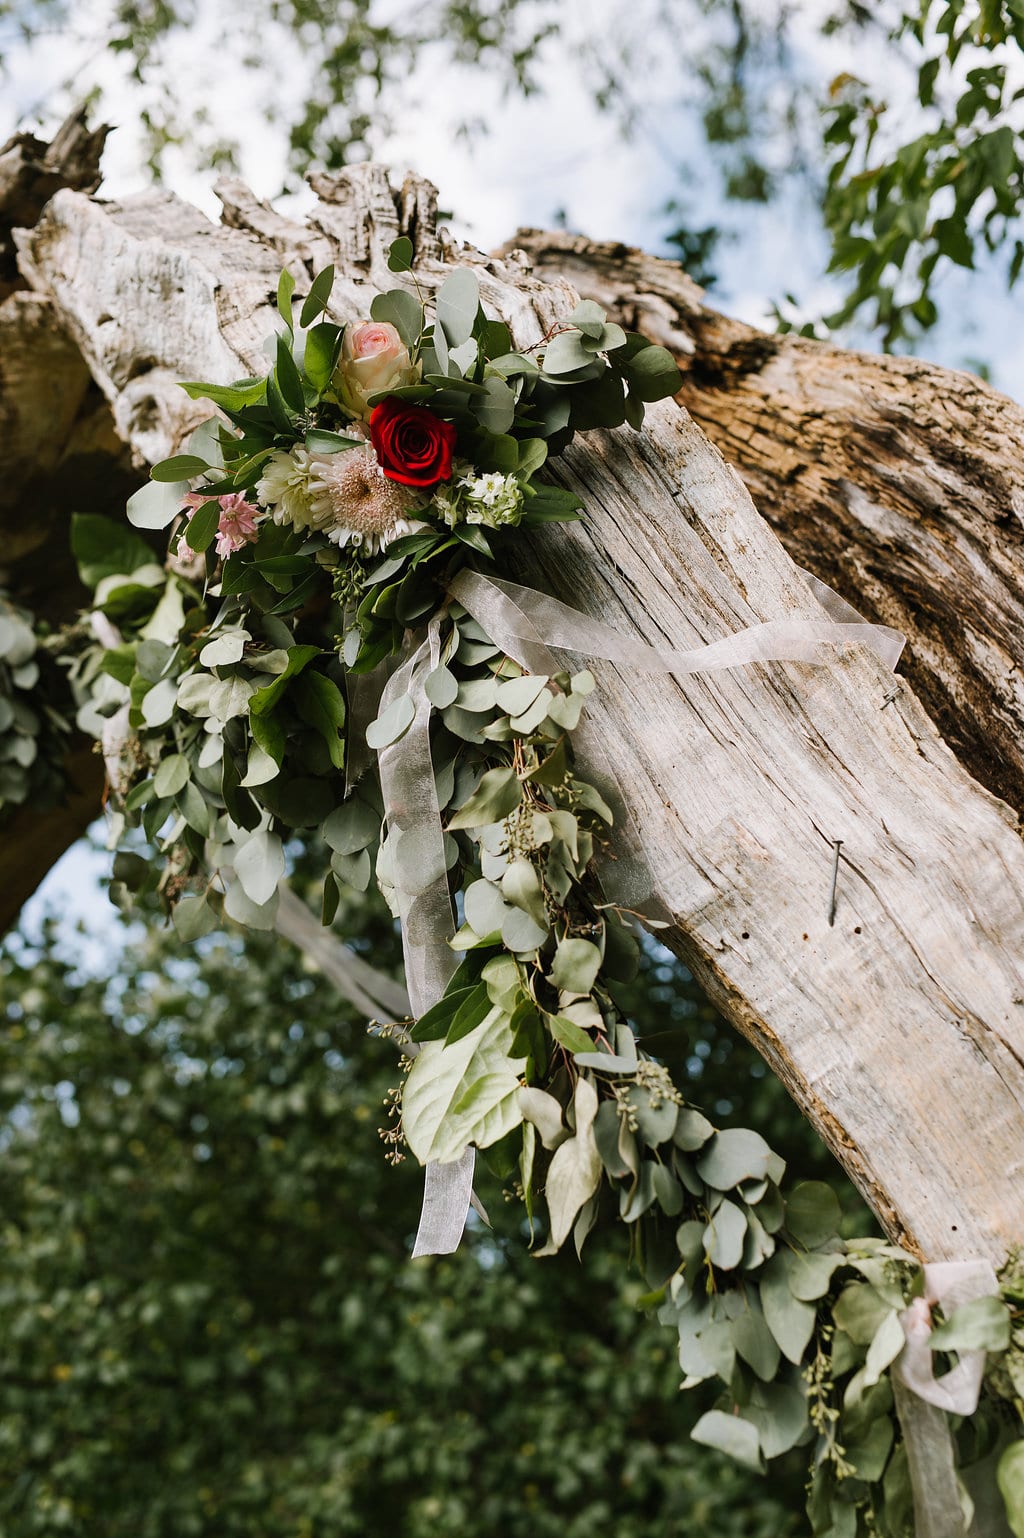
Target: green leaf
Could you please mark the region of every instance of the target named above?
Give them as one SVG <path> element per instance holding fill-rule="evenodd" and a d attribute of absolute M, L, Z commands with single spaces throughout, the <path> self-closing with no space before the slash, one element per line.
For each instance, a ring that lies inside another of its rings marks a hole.
<path fill-rule="evenodd" d="M 236 875 L 247 898 L 258 907 L 263 907 L 270 902 L 285 871 L 285 862 L 280 836 L 261 829 L 252 834 L 234 854 L 233 862 Z"/>
<path fill-rule="evenodd" d="M 542 357 L 543 372 L 548 375 L 562 376 L 590 366 L 593 362 L 593 355 L 584 347 L 582 333 L 576 329 L 559 333 L 547 344 Z"/>
<path fill-rule="evenodd" d="M 211 545 L 218 530 L 220 510 L 217 500 L 210 500 L 201 505 L 193 514 L 184 532 L 184 537 L 190 548 L 201 554 Z"/>
<path fill-rule="evenodd" d="M 594 1041 L 582 1027 L 566 1017 L 546 1015 L 547 1027 L 555 1041 L 566 1050 L 573 1054 L 580 1053 L 591 1054 L 594 1048 Z"/>
<path fill-rule="evenodd" d="M 665 347 L 650 345 L 637 352 L 625 363 L 621 365 L 622 372 L 628 382 L 631 394 L 641 401 L 652 402 L 674 395 L 682 386 L 682 376 L 674 359 Z"/>
<path fill-rule="evenodd" d="M 153 552 L 146 542 L 121 523 L 96 514 L 72 513 L 70 543 L 82 582 L 89 587 L 95 587 L 105 576 L 128 575 L 153 561 Z"/>
<path fill-rule="evenodd" d="M 280 699 L 292 678 L 301 673 L 313 658 L 321 655 L 321 648 L 310 645 L 300 645 L 289 649 L 287 666 L 283 672 L 270 684 L 259 689 L 251 696 L 248 709 L 251 717 L 258 717 L 272 710 Z M 265 742 L 260 744 L 270 751 Z"/>
<path fill-rule="evenodd" d="M 321 394 L 326 390 L 332 379 L 337 360 L 342 332 L 341 328 L 333 323 L 323 322 L 309 329 L 306 336 L 303 360 L 303 371 L 313 387 Z"/>
<path fill-rule="evenodd" d="M 389 270 L 396 272 L 409 271 L 412 267 L 414 251 L 412 241 L 406 236 L 399 236 L 392 243 L 389 249 L 387 263 Z"/>
<path fill-rule="evenodd" d="M 442 665 L 428 674 L 424 682 L 424 691 L 431 704 L 437 709 L 442 710 L 453 704 L 458 694 L 459 686 L 455 675 L 446 667 Z"/>
<path fill-rule="evenodd" d="M 1024 1439 L 1013 1443 L 1002 1452 L 997 1469 L 997 1484 L 1006 1509 L 1007 1521 L 1015 1538 L 1024 1538 Z"/>
<path fill-rule="evenodd" d="M 761 1180 L 768 1175 L 774 1152 L 759 1134 L 746 1128 L 734 1128 L 718 1131 L 695 1165 L 700 1178 L 711 1188 L 724 1191 L 732 1189 L 746 1179 Z"/>
<path fill-rule="evenodd" d="M 256 715 L 252 710 L 252 699 L 250 699 L 250 711 L 249 726 L 255 743 L 263 751 L 280 767 L 283 760 L 286 744 L 286 737 L 284 728 L 270 710 Z"/>
<path fill-rule="evenodd" d="M 154 775 L 154 787 L 156 795 L 160 797 L 171 797 L 177 794 L 189 780 L 190 768 L 187 758 L 180 753 L 171 755 L 161 760 Z"/>
<path fill-rule="evenodd" d="M 817 1312 L 812 1305 L 794 1298 L 790 1290 L 787 1273 L 781 1255 L 768 1262 L 762 1274 L 760 1288 L 761 1303 L 766 1322 L 785 1357 L 796 1365 L 800 1365 L 814 1329 Z"/>
<path fill-rule="evenodd" d="M 459 1158 L 471 1143 L 482 1148 L 497 1142 L 524 1119 L 517 1094 L 525 1060 L 511 1057 L 511 1031 L 508 1016 L 494 1006 L 478 1027 L 450 1046 L 432 1040 L 424 1043 L 410 1070 L 402 1096 L 403 1129 L 410 1148 L 421 1164 L 433 1160 L 445 1163 Z"/>
<path fill-rule="evenodd" d="M 305 436 L 305 446 L 308 452 L 315 455 L 328 455 L 363 446 L 363 440 L 323 429 L 311 429 Z"/>
<path fill-rule="evenodd" d="M 172 483 L 150 481 L 128 498 L 127 509 L 128 521 L 135 527 L 149 529 L 161 529 L 166 527 L 181 510 L 189 490 L 188 481 L 180 481 Z"/>
<path fill-rule="evenodd" d="M 207 400 L 229 413 L 235 413 L 265 401 L 266 379 L 262 378 L 257 380 L 246 380 L 227 386 L 220 386 L 205 382 L 195 381 L 183 382 L 180 386 L 190 398 Z"/>
<path fill-rule="evenodd" d="M 482 982 L 468 991 L 468 995 L 462 999 L 452 1019 L 446 1037 L 446 1044 L 451 1044 L 461 1039 L 479 1026 L 492 1008 L 486 985 Z"/>
<path fill-rule="evenodd" d="M 171 916 L 175 931 L 180 939 L 185 942 L 190 942 L 210 932 L 218 927 L 218 920 L 203 895 L 186 895 L 179 899 L 172 909 Z"/>
<path fill-rule="evenodd" d="M 370 307 L 371 319 L 393 325 L 410 351 L 418 346 L 424 325 L 423 308 L 415 296 L 403 290 L 397 289 L 375 296 Z"/>
<path fill-rule="evenodd" d="M 475 828 L 502 821 L 519 805 L 522 799 L 522 787 L 514 769 L 510 767 L 489 769 L 484 773 L 473 792 L 449 823 L 449 829 Z"/>
<path fill-rule="evenodd" d="M 577 328 L 590 340 L 599 341 L 603 334 L 606 322 L 606 312 L 593 300 L 582 300 L 576 306 L 567 319 L 569 324 Z"/>
<path fill-rule="evenodd" d="M 891 1311 L 891 1305 L 874 1286 L 863 1282 L 854 1282 L 845 1287 L 834 1305 L 833 1317 L 837 1327 L 846 1333 L 856 1344 L 868 1346 Z"/>
<path fill-rule="evenodd" d="M 459 989 L 450 990 L 418 1019 L 410 1031 L 410 1036 L 413 1041 L 420 1042 L 435 1040 L 443 1040 L 447 1035 L 451 1025 L 462 1004 L 475 995 L 476 989 L 472 986 Z"/>
<path fill-rule="evenodd" d="M 932 1331 L 930 1343 L 933 1350 L 956 1351 L 984 1350 L 992 1352 L 1004 1352 L 1010 1345 L 1010 1313 L 1007 1305 L 997 1296 L 983 1296 L 969 1301 L 959 1306 L 944 1323 Z"/>
<path fill-rule="evenodd" d="M 378 751 L 400 740 L 412 725 L 416 713 L 415 702 L 409 694 L 403 694 L 394 699 L 378 717 L 366 727 L 365 738 L 368 746 Z"/>
<path fill-rule="evenodd" d="M 381 827 L 381 814 L 358 796 L 350 796 L 344 803 L 333 811 L 325 822 L 322 830 L 324 839 L 332 851 L 344 855 L 352 855 L 368 847 L 379 838 Z"/>
<path fill-rule="evenodd" d="M 456 267 L 446 279 L 437 292 L 436 303 L 436 320 L 443 331 L 449 347 L 458 347 L 471 339 L 479 306 L 479 284 L 475 274 L 469 267 Z"/>
<path fill-rule="evenodd" d="M 763 1472 L 763 1465 L 758 1431 L 751 1423 L 735 1415 L 730 1415 L 718 1410 L 712 1410 L 702 1415 L 691 1433 L 692 1439 L 700 1444 L 712 1447 L 726 1454 L 747 1467 Z"/>
<path fill-rule="evenodd" d="M 731 1270 L 738 1266 L 742 1258 L 744 1239 L 747 1227 L 746 1218 L 742 1210 L 729 1200 L 722 1200 L 704 1231 L 703 1242 L 705 1251 L 712 1264 L 722 1269 Z"/>
<path fill-rule="evenodd" d="M 308 669 L 298 677 L 292 689 L 292 696 L 299 715 L 321 735 L 327 747 L 332 764 L 339 769 L 344 768 L 344 744 L 341 736 L 346 714 L 344 700 L 336 684 L 323 674 Z"/>
<path fill-rule="evenodd" d="M 510 862 L 501 879 L 501 891 L 505 901 L 529 915 L 536 925 L 546 932 L 549 926 L 549 919 L 538 873 L 531 861 L 525 858 L 516 858 Z"/>
<path fill-rule="evenodd" d="M 292 298 L 295 288 L 295 280 L 286 268 L 280 273 L 276 297 L 277 308 L 279 313 L 290 331 L 293 325 Z"/>
<path fill-rule="evenodd" d="M 326 309 L 334 283 L 335 271 L 333 263 L 319 272 L 314 278 L 300 313 L 300 325 L 307 328 L 317 315 Z"/>
<path fill-rule="evenodd" d="M 594 1086 L 582 1075 L 577 1081 L 574 1097 L 575 1133 L 556 1148 L 547 1173 L 545 1189 L 550 1221 L 549 1238 L 547 1243 L 537 1254 L 547 1255 L 557 1252 L 568 1236 L 579 1211 L 597 1189 L 601 1179 L 602 1165 L 594 1135 L 593 1125 L 598 1109 L 598 1097 Z"/>
<path fill-rule="evenodd" d="M 276 365 L 272 379 L 275 378 L 286 406 L 299 416 L 305 411 L 305 398 L 301 378 L 293 356 L 288 338 L 280 334 L 277 343 Z"/>
<path fill-rule="evenodd" d="M 207 472 L 211 468 L 205 460 L 194 455 L 184 454 L 170 457 L 153 465 L 150 471 L 151 480 L 159 482 L 175 482 L 191 479 Z"/>
<path fill-rule="evenodd" d="M 780 1358 L 779 1348 L 761 1313 L 748 1303 L 743 1313 L 731 1322 L 731 1334 L 738 1355 L 751 1366 L 756 1374 L 766 1383 L 774 1381 L 778 1371 Z"/>
<path fill-rule="evenodd" d="M 842 1212 L 837 1198 L 831 1187 L 822 1182 L 808 1181 L 796 1186 L 786 1201 L 786 1225 L 789 1232 L 798 1240 L 809 1248 L 814 1248 L 837 1236 Z"/>
<path fill-rule="evenodd" d="M 549 976 L 553 985 L 561 990 L 583 995 L 589 994 L 595 982 L 601 963 L 601 955 L 597 946 L 582 938 L 570 937 L 559 942 Z M 594 1044 L 588 1041 L 588 1049 Z"/>
<path fill-rule="evenodd" d="M 882 1374 L 901 1352 L 905 1343 L 905 1337 L 897 1310 L 893 1309 L 885 1315 L 875 1332 L 867 1352 L 864 1369 L 864 1387 L 870 1387 L 878 1382 Z"/>

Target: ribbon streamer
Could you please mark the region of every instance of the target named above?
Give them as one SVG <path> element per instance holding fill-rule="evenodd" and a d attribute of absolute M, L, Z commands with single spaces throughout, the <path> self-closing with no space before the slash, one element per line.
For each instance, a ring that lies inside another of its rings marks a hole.
<path fill-rule="evenodd" d="M 900 1317 L 906 1342 L 893 1370 L 894 1399 L 903 1434 L 914 1501 L 916 1538 L 996 1538 L 997 1528 L 981 1518 L 979 1509 L 969 1527 L 962 1506 L 956 1471 L 955 1451 L 947 1414 L 970 1416 L 977 1407 L 986 1359 L 985 1350 L 963 1351 L 956 1366 L 936 1379 L 930 1342 L 932 1305 L 940 1304 L 947 1319 L 958 1306 L 980 1297 L 999 1294 L 998 1282 L 992 1266 L 985 1259 L 931 1264 L 924 1267 L 924 1295 L 914 1300 Z"/>
<path fill-rule="evenodd" d="M 755 662 L 786 660 L 820 664 L 829 661 L 820 648 L 847 640 L 866 644 L 894 669 L 905 638 L 892 628 L 868 623 L 835 592 L 808 573 L 803 573 L 824 612 L 820 618 L 778 620 L 754 625 L 722 640 L 687 651 L 651 647 L 530 588 L 463 569 L 451 581 L 449 591 L 500 648 L 531 673 L 549 675 L 559 670 L 548 647 L 589 654 L 641 670 L 682 674 L 705 673 Z M 440 998 L 456 964 L 447 942 L 454 928 L 443 831 L 430 751 L 430 706 L 423 684 L 439 659 L 439 620 L 433 619 L 426 639 L 388 681 L 381 700 L 381 714 L 404 694 L 412 699 L 416 714 L 406 734 L 379 752 L 378 758 L 411 1005 L 417 1017 Z M 652 887 L 642 840 L 612 765 L 597 733 L 583 721 L 573 736 L 578 759 L 610 805 L 615 819 L 617 858 L 602 870 L 602 883 L 610 899 L 632 910 L 647 909 L 651 917 L 670 916 Z M 458 1247 L 472 1195 L 474 1152 L 471 1148 L 454 1165 L 427 1165 L 424 1204 L 414 1254 L 450 1253 Z"/>
<path fill-rule="evenodd" d="M 381 787 L 387 817 L 389 846 L 401 927 L 407 986 L 413 1015 L 418 1017 L 442 996 L 457 963 L 448 941 L 454 929 L 444 838 L 429 741 L 430 705 L 424 690 L 424 679 L 439 660 L 439 620 L 430 622 L 427 639 L 391 677 L 381 696 L 381 713 L 405 694 L 411 698 L 416 712 L 406 735 L 378 752 Z M 476 1152 L 470 1147 L 456 1163 L 444 1166 L 431 1162 L 426 1169 L 424 1197 L 413 1256 L 452 1253 L 459 1245 L 471 1201 Z"/>

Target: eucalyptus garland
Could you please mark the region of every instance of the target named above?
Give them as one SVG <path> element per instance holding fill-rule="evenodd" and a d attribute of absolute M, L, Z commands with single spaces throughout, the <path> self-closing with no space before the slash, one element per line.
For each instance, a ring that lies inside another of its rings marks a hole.
<path fill-rule="evenodd" d="M 32 613 L 14 603 L 0 589 L 0 820 L 11 814 L 15 807 L 29 803 L 37 809 L 57 803 L 64 790 L 63 760 L 71 725 L 62 706 L 66 705 L 56 664 L 49 654 L 46 638 L 37 631 Z"/>
<path fill-rule="evenodd" d="M 572 741 L 595 680 L 589 672 L 525 672 L 454 595 L 459 572 L 499 570 L 503 548 L 549 521 L 579 517 L 578 500 L 543 479 L 543 466 L 585 428 L 643 425 L 645 403 L 674 394 L 680 379 L 670 354 L 609 322 L 596 304 L 583 302 L 534 347 L 516 351 L 506 326 L 485 317 L 473 271 L 453 268 L 429 311 L 412 281 L 374 299 L 367 321 L 342 327 L 328 316 L 333 271 L 319 273 L 300 305 L 286 273 L 277 294 L 281 323 L 267 377 L 183 387 L 219 411 L 128 505 L 133 531 L 93 517 L 77 519 L 72 536 L 83 577 L 95 587 L 94 638 L 74 669 L 84 714 L 102 739 L 114 793 L 113 844 L 140 826 L 161 857 L 144 859 L 130 837 L 115 862 L 121 888 L 158 885 L 183 941 L 230 919 L 271 928 L 290 835 L 306 830 L 331 850 L 322 917 L 330 924 L 342 890 L 377 883 L 398 909 L 396 863 L 411 857 L 388 826 L 374 758 L 399 746 L 418 714 L 411 691 L 387 690 L 388 675 L 420 645 L 430 653 L 421 678 L 448 882 L 461 920 L 449 944 L 461 958 L 441 997 L 405 1027 L 411 1044 L 391 1153 L 445 1164 L 478 1147 L 517 1194 L 539 1255 L 583 1244 L 596 1222 L 618 1216 L 652 1290 L 644 1302 L 677 1332 L 684 1386 L 720 1379 L 722 1404 L 699 1419 L 693 1435 L 757 1468 L 800 1445 L 810 1457 L 809 1512 L 813 1533 L 842 1538 L 913 1533 L 913 1489 L 891 1370 L 905 1349 L 907 1310 L 924 1310 L 934 1358 L 989 1354 L 979 1408 L 957 1428 L 960 1468 L 994 1457 L 1012 1532 L 1024 1536 L 1024 1270 L 1010 1263 L 998 1291 L 943 1314 L 914 1258 L 882 1240 L 840 1238 L 838 1205 L 828 1186 L 808 1182 L 783 1196 L 784 1163 L 754 1130 L 717 1130 L 639 1046 L 615 996 L 637 967 L 636 915 L 605 898 L 595 872 L 614 818 Z M 391 248 L 391 270 L 409 273 L 413 249 L 404 239 Z M 157 560 L 149 531 L 170 528 L 170 554 Z"/>

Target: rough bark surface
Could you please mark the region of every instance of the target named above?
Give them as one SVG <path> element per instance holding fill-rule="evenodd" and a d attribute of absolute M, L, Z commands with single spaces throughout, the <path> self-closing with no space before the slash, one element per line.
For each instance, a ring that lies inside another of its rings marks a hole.
<path fill-rule="evenodd" d="M 782 663 L 678 680 L 593 664 L 600 688 L 591 713 L 613 756 L 642 832 L 653 885 L 676 920 L 669 936 L 731 1020 L 759 1045 L 895 1235 L 930 1258 L 986 1253 L 998 1259 L 1024 1232 L 1024 987 L 1024 851 L 1012 812 L 965 772 L 908 686 L 883 710 L 892 679 L 862 647 L 848 647 L 824 668 Z M 457 253 L 433 229 L 433 190 L 415 180 L 393 193 L 382 170 L 365 165 L 315 184 L 321 200 L 303 227 L 278 217 L 235 183 L 222 186 L 226 224 L 219 227 L 164 193 L 104 206 L 70 190 L 56 194 L 35 229 L 19 237 L 22 273 L 58 316 L 136 456 L 149 460 L 178 449 L 195 412 L 174 381 L 183 376 L 226 380 L 264 368 L 263 337 L 274 328 L 273 295 L 281 262 L 309 271 L 333 259 L 340 270 L 331 306 L 341 320 L 365 314 L 373 291 L 396 282 L 385 266 L 386 245 L 401 231 L 415 240 L 419 282 L 429 291 Z M 654 642 L 698 645 L 761 619 L 816 612 L 813 599 L 733 469 L 689 414 L 667 402 L 651 412 L 646 433 L 589 434 L 560 461 L 558 476 L 582 494 L 588 514 L 580 525 L 551 530 L 521 554 L 523 576 L 586 611 Z M 574 299 L 564 282 L 542 283 L 520 264 L 471 253 L 487 309 L 506 318 L 519 345 L 532 343 Z M 834 840 L 843 840 L 835 927 L 827 921 Z"/>
<path fill-rule="evenodd" d="M 568 234 L 523 230 L 510 243 L 543 275 L 562 275 L 626 324 L 673 350 L 685 377 L 679 400 L 741 475 L 756 504 L 794 559 L 834 586 L 869 617 L 891 624 L 909 636 L 902 669 L 944 737 L 975 778 L 1024 813 L 1024 680 L 1019 669 L 1024 640 L 1024 409 L 974 376 L 911 359 L 854 353 L 795 336 L 771 336 L 716 312 L 678 265 L 629 248 Z"/>

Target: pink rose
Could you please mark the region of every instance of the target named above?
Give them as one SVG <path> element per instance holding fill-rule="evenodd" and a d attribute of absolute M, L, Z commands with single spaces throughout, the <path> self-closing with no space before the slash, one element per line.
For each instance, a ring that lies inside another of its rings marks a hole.
<path fill-rule="evenodd" d="M 402 386 L 417 383 L 419 376 L 419 365 L 413 364 L 408 350 L 395 327 L 387 322 L 369 321 L 347 326 L 344 333 L 340 360 L 333 381 L 341 404 L 356 417 L 366 419 L 369 415 L 368 397 L 383 391 L 392 391 Z"/>

